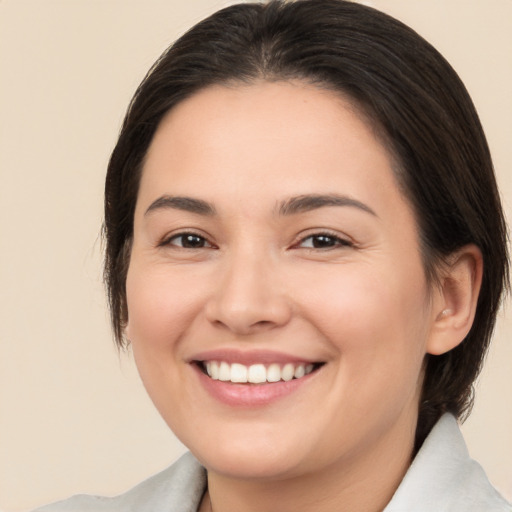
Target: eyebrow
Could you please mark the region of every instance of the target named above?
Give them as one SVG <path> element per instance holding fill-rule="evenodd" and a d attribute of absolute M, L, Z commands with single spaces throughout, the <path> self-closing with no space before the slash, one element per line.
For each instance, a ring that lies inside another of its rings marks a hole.
<path fill-rule="evenodd" d="M 280 204 L 278 209 L 279 215 L 292 215 L 330 206 L 354 207 L 372 215 L 378 217 L 374 210 L 362 202 L 347 196 L 332 194 L 312 194 L 310 195 L 302 195 L 290 198 Z"/>
<path fill-rule="evenodd" d="M 152 202 L 150 206 L 146 209 L 145 215 L 158 210 L 172 209 L 185 211 L 201 215 L 212 216 L 216 214 L 216 211 L 213 205 L 203 200 L 189 197 L 174 196 L 164 195 Z"/>
<path fill-rule="evenodd" d="M 292 197 L 280 203 L 278 209 L 278 213 L 283 216 L 293 215 L 306 212 L 324 207 L 334 206 L 351 207 L 357 208 L 365 212 L 377 217 L 377 214 L 368 206 L 360 201 L 346 196 L 334 194 L 309 194 Z M 189 197 L 164 195 L 152 202 L 145 212 L 145 216 L 157 210 L 173 209 L 191 212 L 201 215 L 212 216 L 216 215 L 215 207 L 210 203 L 203 200 Z"/>

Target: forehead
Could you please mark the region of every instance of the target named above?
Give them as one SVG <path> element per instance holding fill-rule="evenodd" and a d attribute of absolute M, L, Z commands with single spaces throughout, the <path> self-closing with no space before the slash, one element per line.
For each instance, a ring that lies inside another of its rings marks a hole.
<path fill-rule="evenodd" d="M 411 214 L 408 202 L 402 193 L 395 176 L 393 158 L 365 116 L 348 100 L 335 92 L 300 82 L 262 82 L 249 85 L 213 86 L 202 90 L 177 105 L 163 119 L 154 137 L 145 160 L 136 209 L 146 208 L 161 195 L 196 197 L 215 205 L 218 212 L 227 206 L 231 213 L 250 216 L 263 207 L 269 210 L 289 197 L 310 194 L 340 194 L 364 202 L 374 211 L 387 208 L 393 216 L 400 216 L 404 207 Z"/>

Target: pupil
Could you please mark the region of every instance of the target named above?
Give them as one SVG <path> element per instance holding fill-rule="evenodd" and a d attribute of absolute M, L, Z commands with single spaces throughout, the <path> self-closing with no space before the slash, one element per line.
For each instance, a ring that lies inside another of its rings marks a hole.
<path fill-rule="evenodd" d="M 185 235 L 183 238 L 183 246 L 185 247 L 192 248 L 196 248 L 203 247 L 204 245 L 204 240 L 200 237 L 196 235 Z"/>
<path fill-rule="evenodd" d="M 333 237 L 324 235 L 320 235 L 313 238 L 313 246 L 316 248 L 320 248 L 331 247 L 334 245 L 334 241 Z"/>

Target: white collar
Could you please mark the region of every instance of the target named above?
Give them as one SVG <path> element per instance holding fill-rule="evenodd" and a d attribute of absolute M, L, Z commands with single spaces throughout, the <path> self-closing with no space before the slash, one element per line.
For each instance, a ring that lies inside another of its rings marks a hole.
<path fill-rule="evenodd" d="M 490 484 L 481 466 L 470 458 L 456 419 L 452 414 L 444 414 L 427 437 L 392 499 L 383 512 L 512 512 L 512 506 L 505 501 Z"/>

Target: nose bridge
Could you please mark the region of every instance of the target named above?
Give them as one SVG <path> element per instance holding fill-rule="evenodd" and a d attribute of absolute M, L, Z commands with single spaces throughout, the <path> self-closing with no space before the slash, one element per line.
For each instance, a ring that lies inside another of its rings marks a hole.
<path fill-rule="evenodd" d="M 209 320 L 217 325 L 221 324 L 235 332 L 244 334 L 265 328 L 270 328 L 285 324 L 290 316 L 290 306 L 280 282 L 277 259 L 268 251 L 250 244 L 241 244 L 226 255 L 216 287 L 207 307 L 207 315 Z"/>

